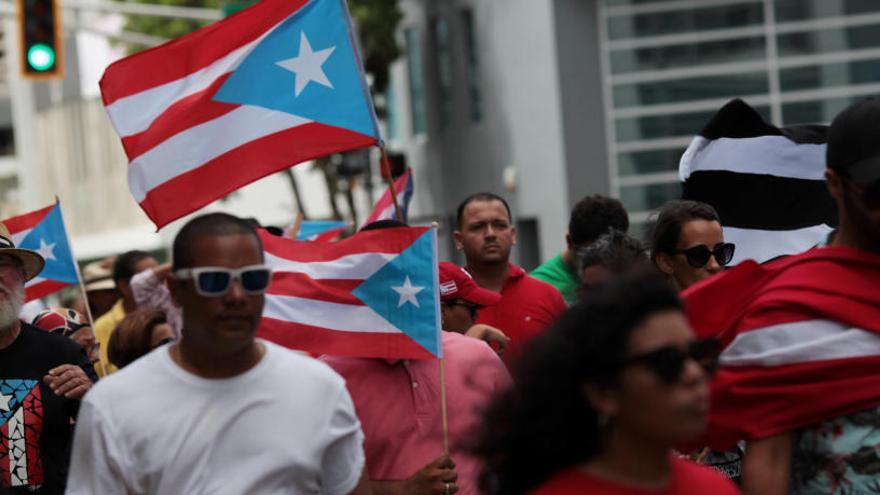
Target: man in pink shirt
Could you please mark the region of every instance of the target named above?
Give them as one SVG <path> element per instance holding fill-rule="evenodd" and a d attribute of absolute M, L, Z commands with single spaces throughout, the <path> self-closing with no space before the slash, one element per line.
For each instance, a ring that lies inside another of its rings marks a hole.
<path fill-rule="evenodd" d="M 442 335 L 449 431 L 449 454 L 443 452 L 440 375 L 438 362 L 434 360 L 393 360 L 350 358 L 325 356 L 321 359 L 344 377 L 365 435 L 365 450 L 368 470 L 374 495 L 478 494 L 477 482 L 481 465 L 469 452 L 473 431 L 480 423 L 480 413 L 495 392 L 510 385 L 511 381 L 504 365 L 494 351 L 483 341 L 450 331 L 443 331 Z M 456 326 L 459 309 L 466 312 L 492 304 L 500 300 L 497 294 L 478 287 L 465 272 L 444 268 L 440 277 L 443 329 Z"/>

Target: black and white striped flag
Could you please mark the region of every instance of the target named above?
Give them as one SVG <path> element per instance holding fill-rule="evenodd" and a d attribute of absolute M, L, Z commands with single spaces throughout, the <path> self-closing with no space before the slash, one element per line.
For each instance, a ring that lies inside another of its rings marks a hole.
<path fill-rule="evenodd" d="M 699 134 L 692 141 L 680 160 L 679 172 L 683 185 L 683 199 L 702 201 L 711 205 L 718 211 L 724 228 L 725 241 L 737 244 L 734 264 L 750 258 L 760 263 L 780 256 L 803 252 L 824 241 L 837 223 L 836 206 L 824 183 L 827 125 L 808 125 L 779 128 L 766 123 L 758 113 L 742 100 L 736 99 L 722 107 Z"/>

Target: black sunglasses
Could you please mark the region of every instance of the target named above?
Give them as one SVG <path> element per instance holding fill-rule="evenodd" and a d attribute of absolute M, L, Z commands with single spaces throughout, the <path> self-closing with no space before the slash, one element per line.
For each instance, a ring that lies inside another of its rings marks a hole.
<path fill-rule="evenodd" d="M 626 359 L 622 366 L 639 365 L 644 365 L 659 377 L 664 383 L 675 384 L 680 380 L 687 358 L 695 361 L 711 376 L 716 371 L 721 350 L 721 342 L 716 338 L 692 341 L 685 350 L 672 346 L 663 347 L 651 352 Z"/>
<path fill-rule="evenodd" d="M 694 268 L 703 268 L 709 261 L 710 257 L 714 256 L 719 265 L 724 266 L 731 262 L 735 252 L 735 245 L 732 243 L 719 243 L 712 249 L 705 245 L 700 245 L 682 250 L 674 250 L 672 254 L 684 254 L 689 265 Z"/>

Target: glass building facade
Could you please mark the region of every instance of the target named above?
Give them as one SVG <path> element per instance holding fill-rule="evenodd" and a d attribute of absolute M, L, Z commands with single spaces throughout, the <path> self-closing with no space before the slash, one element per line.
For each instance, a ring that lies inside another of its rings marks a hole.
<path fill-rule="evenodd" d="M 679 158 L 691 139 L 727 100 L 740 96 L 775 125 L 828 123 L 840 110 L 855 100 L 880 94 L 880 0 L 599 0 L 598 28 L 600 40 L 611 187 L 631 213 L 634 223 L 643 223 L 652 209 L 681 195 L 677 171 Z"/>

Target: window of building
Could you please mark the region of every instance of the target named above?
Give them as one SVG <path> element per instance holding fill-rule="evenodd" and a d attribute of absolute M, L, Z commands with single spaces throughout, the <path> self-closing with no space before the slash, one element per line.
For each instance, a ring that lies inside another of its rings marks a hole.
<path fill-rule="evenodd" d="M 435 58 L 437 77 L 437 86 L 440 115 L 440 123 L 443 128 L 447 127 L 452 120 L 453 105 L 452 96 L 452 73 L 449 38 L 449 25 L 445 19 L 438 17 L 433 20 L 431 24 L 432 28 L 432 38 Z"/>
<path fill-rule="evenodd" d="M 667 172 L 673 172 L 678 170 L 679 161 L 686 148 L 677 147 L 672 149 L 659 149 L 644 151 L 624 152 L 618 153 L 618 171 L 621 176 L 626 176 Z"/>
<path fill-rule="evenodd" d="M 761 36 L 708 42 L 678 44 L 656 47 L 649 47 L 632 50 L 617 50 L 609 53 L 612 73 L 624 73 L 638 71 L 649 71 L 714 64 L 737 62 L 760 59 L 765 56 L 765 37 Z"/>
<path fill-rule="evenodd" d="M 608 30 L 609 36 L 612 40 L 676 34 L 691 32 L 704 31 L 759 25 L 764 22 L 763 3 L 759 1 L 748 3 L 716 6 L 630 15 L 615 16 L 608 18 Z"/>
<path fill-rule="evenodd" d="M 422 62 L 421 44 L 418 30 L 414 28 L 407 28 L 404 32 L 406 47 L 406 55 L 409 80 L 410 104 L 412 123 L 412 130 L 413 134 L 425 134 L 427 127 L 425 105 L 425 95 Z"/>
<path fill-rule="evenodd" d="M 465 47 L 467 67 L 467 79 L 471 122 L 479 122 L 482 118 L 482 99 L 480 87 L 480 74 L 478 56 L 478 50 L 474 20 L 473 11 L 469 9 L 461 10 L 462 28 L 465 36 Z"/>
<path fill-rule="evenodd" d="M 621 187 L 621 193 L 620 198 L 626 209 L 631 212 L 646 211 L 654 210 L 668 201 L 681 198 L 682 189 L 680 182 L 673 182 L 669 183 L 651 184 Z"/>
<path fill-rule="evenodd" d="M 873 59 L 849 62 L 842 62 L 819 65 L 806 66 L 780 70 L 780 83 L 782 91 L 792 91 L 861 84 L 870 84 L 880 82 L 880 59 Z"/>
<path fill-rule="evenodd" d="M 798 21 L 820 19 L 833 16 L 849 15 L 880 12 L 880 3 L 876 0 L 775 0 L 774 5 L 776 22 Z"/>
<path fill-rule="evenodd" d="M 880 24 L 854 26 L 843 29 L 839 28 L 781 34 L 777 37 L 778 51 L 781 56 L 794 55 L 805 55 L 852 50 L 880 47 Z"/>
<path fill-rule="evenodd" d="M 706 76 L 654 82 L 615 85 L 613 92 L 614 107 L 630 107 L 634 106 L 691 101 L 697 100 L 725 98 L 746 95 L 764 94 L 769 91 L 767 71 L 717 76 Z"/>
<path fill-rule="evenodd" d="M 782 105 L 782 110 L 784 125 L 809 124 L 829 124 L 838 113 L 851 104 L 862 99 L 872 96 L 876 97 L 880 95 L 853 96 L 852 97 L 834 98 L 812 101 L 787 103 Z"/>

